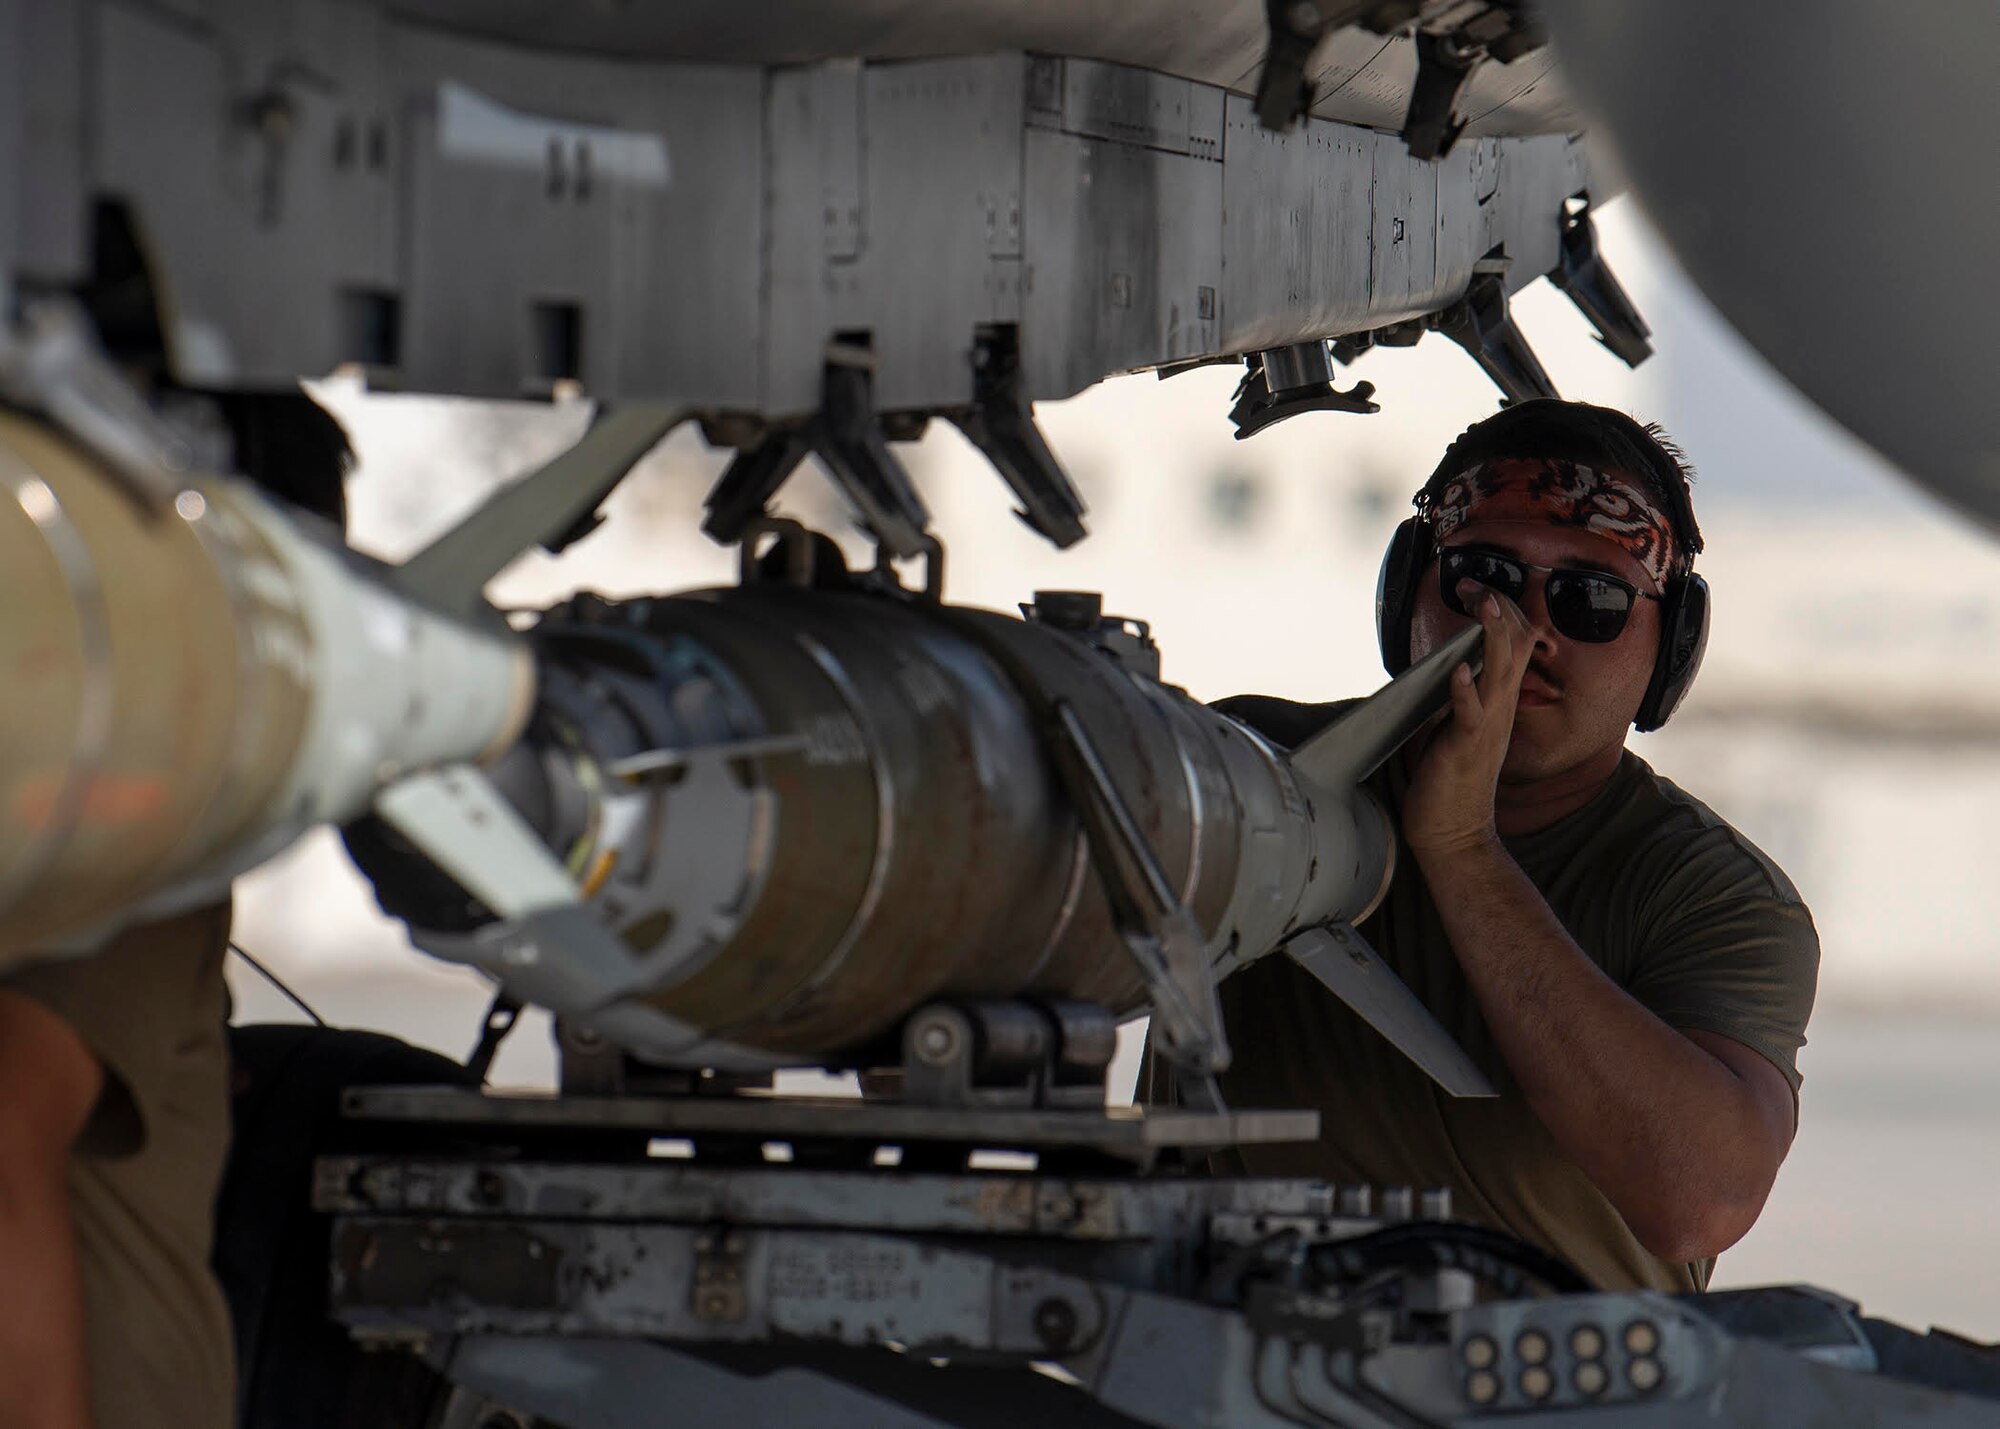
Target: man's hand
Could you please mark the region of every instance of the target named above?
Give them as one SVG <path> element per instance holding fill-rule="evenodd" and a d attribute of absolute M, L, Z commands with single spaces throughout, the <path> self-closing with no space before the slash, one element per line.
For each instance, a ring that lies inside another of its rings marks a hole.
<path fill-rule="evenodd" d="M 1511 739 L 1519 694 L 1537 636 L 1517 604 L 1472 581 L 1461 581 L 1458 596 L 1467 608 L 1476 611 L 1485 632 L 1482 672 L 1475 682 L 1465 664 L 1454 670 L 1449 686 L 1451 703 L 1422 752 L 1402 807 L 1402 830 L 1409 847 L 1420 857 L 1461 852 L 1496 843 L 1495 790 Z"/>

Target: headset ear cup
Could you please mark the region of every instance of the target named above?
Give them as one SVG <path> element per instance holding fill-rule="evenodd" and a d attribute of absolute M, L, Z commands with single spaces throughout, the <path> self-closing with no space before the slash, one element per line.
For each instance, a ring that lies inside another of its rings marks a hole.
<path fill-rule="evenodd" d="M 1686 695 L 1699 670 L 1708 640 L 1711 591 L 1702 576 L 1692 573 L 1671 580 L 1662 608 L 1660 645 L 1653 673 L 1633 726 L 1640 732 L 1650 732 L 1665 724 Z"/>
<path fill-rule="evenodd" d="M 1410 664 L 1410 633 L 1417 587 L 1431 556 L 1429 526 L 1419 517 L 1409 517 L 1396 528 L 1380 566 L 1376 599 L 1376 618 L 1379 648 L 1386 671 L 1392 676 L 1403 674 Z"/>

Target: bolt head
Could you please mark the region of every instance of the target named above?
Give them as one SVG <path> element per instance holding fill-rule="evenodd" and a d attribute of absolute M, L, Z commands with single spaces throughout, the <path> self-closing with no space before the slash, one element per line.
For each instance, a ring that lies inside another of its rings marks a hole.
<path fill-rule="evenodd" d="M 911 1040 L 912 1048 L 917 1059 L 927 1065 L 942 1065 L 960 1053 L 963 1035 L 957 1024 L 941 1014 L 925 1018 L 915 1029 Z"/>
<path fill-rule="evenodd" d="M 1039 1303 L 1034 1314 L 1034 1327 L 1044 1346 L 1052 1352 L 1067 1351 L 1075 1337 L 1078 1326 L 1078 1318 L 1074 1307 L 1067 1301 L 1058 1297 L 1051 1297 Z"/>

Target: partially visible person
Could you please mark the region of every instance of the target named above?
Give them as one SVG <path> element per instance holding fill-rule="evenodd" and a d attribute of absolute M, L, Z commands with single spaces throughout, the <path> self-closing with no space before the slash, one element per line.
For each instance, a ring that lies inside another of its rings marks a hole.
<path fill-rule="evenodd" d="M 34 966 L 0 982 L 0 1265 L 6 1266 L 0 1321 L 0 1424 L 63 1429 L 228 1425 L 235 1383 L 227 1311 L 208 1267 L 214 1201 L 228 1144 L 227 998 L 223 974 L 231 911 L 225 903 L 125 931 L 88 959 Z"/>
<path fill-rule="evenodd" d="M 1449 1187 L 1459 1217 L 1505 1229 L 1562 1255 L 1602 1288 L 1705 1289 L 1715 1259 L 1756 1221 L 1798 1126 L 1798 1052 L 1814 1000 L 1819 945 L 1808 911 L 1784 873 L 1735 829 L 1625 748 L 1627 730 L 1663 724 L 1695 677 L 1709 616 L 1706 586 L 1692 568 L 1701 545 L 1682 459 L 1656 432 L 1620 413 L 1576 403 L 1516 404 L 1463 433 L 1422 488 L 1385 561 L 1377 624 L 1386 666 L 1397 673 L 1476 621 L 1485 629 L 1483 672 L 1455 671 L 1447 712 L 1368 782 L 1399 823 L 1398 866 L 1384 902 L 1359 929 L 1495 1083 L 1497 1098 L 1454 1100 L 1288 958 L 1265 958 L 1222 986 L 1221 1001 L 1236 1060 L 1221 1085 L 1234 1105 L 1317 1107 L 1323 1126 L 1318 1144 L 1243 1148 L 1223 1169 L 1348 1183 Z M 1246 696 L 1217 705 L 1287 748 L 1303 743 L 1348 708 Z"/>
<path fill-rule="evenodd" d="M 236 1388 L 228 1312 L 210 1267 L 215 1199 L 229 1146 L 228 999 L 223 968 L 229 944 L 230 908 L 226 902 L 121 931 L 88 957 L 40 963 L 0 979 L 0 1429 L 217 1429 L 232 1422 Z M 345 517 L 341 483 L 351 458 L 340 424 L 301 392 L 225 396 L 216 403 L 233 436 L 239 470 L 280 496 L 336 524 Z"/>

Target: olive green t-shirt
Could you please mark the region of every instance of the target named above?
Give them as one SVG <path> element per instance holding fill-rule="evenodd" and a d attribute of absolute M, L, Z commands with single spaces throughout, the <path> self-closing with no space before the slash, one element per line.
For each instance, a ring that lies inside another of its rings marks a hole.
<path fill-rule="evenodd" d="M 33 966 L 0 980 L 0 985 L 37 1000 L 68 1022 L 99 1060 L 105 1072 L 103 1091 L 72 1155 L 69 1186 L 84 1287 L 93 1411 L 97 1429 L 225 1429 L 233 1419 L 235 1384 L 231 1327 L 220 1288 L 209 1268 L 216 1196 L 229 1144 L 229 1070 L 226 1039 L 227 995 L 223 973 L 231 911 L 226 903 L 122 931 L 90 957 Z"/>
<path fill-rule="evenodd" d="M 1504 1228 L 1561 1254 L 1601 1288 L 1705 1288 L 1713 1262 L 1669 1265 L 1642 1248 L 1616 1210 L 1556 1144 L 1507 1070 L 1408 848 L 1399 848 L 1397 871 L 1384 903 L 1359 930 L 1481 1067 L 1500 1093 L 1492 1099 L 1453 1099 L 1287 957 L 1267 957 L 1223 984 L 1220 997 L 1236 1060 L 1221 1082 L 1229 1104 L 1244 1107 L 1314 1107 L 1322 1114 L 1318 1143 L 1243 1148 L 1226 1169 L 1258 1175 L 1307 1176 L 1335 1183 L 1451 1188 L 1455 1217 Z M 1819 945 L 1808 911 L 1780 869 L 1719 817 L 1628 752 L 1608 786 L 1585 807 L 1546 829 L 1502 842 L 1582 950 L 1625 990 L 1670 1026 L 1725 1035 L 1765 1056 L 1799 1089 L 1796 1061 L 1815 994 Z M 1245 696 L 1216 706 L 1288 748 L 1298 745 L 1346 708 Z M 1388 809 L 1399 810 L 1408 779 L 1398 759 L 1369 781 Z"/>

